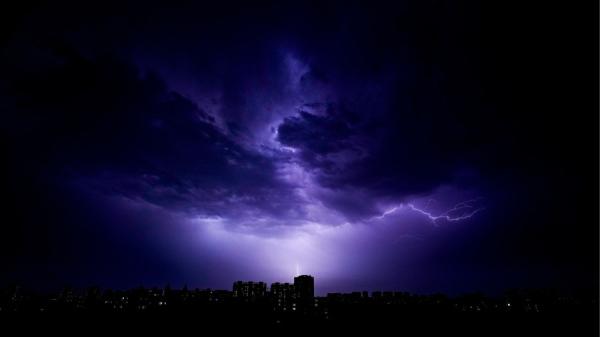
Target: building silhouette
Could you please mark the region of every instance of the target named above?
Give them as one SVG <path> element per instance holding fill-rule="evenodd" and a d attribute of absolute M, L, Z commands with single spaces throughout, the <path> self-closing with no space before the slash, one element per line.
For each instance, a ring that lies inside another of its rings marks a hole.
<path fill-rule="evenodd" d="M 296 304 L 296 311 L 303 313 L 307 313 L 311 312 L 314 306 L 314 278 L 309 275 L 302 275 L 294 277 L 294 284 Z"/>
<path fill-rule="evenodd" d="M 270 292 L 271 301 L 274 311 L 290 312 L 295 310 L 295 288 L 293 284 L 287 283 L 282 283 L 276 282 L 271 285 Z"/>
<path fill-rule="evenodd" d="M 233 285 L 233 297 L 236 298 L 241 299 L 247 302 L 253 302 L 265 298 L 267 294 L 266 283 L 262 282 L 244 281 L 236 281 Z"/>

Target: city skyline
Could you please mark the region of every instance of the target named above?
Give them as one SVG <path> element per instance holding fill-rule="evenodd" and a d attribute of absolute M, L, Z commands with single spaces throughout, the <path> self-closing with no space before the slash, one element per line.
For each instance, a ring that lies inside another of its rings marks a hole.
<path fill-rule="evenodd" d="M 96 285 L 77 289 L 70 286 L 63 287 L 60 291 L 44 292 L 34 289 L 23 289 L 19 284 L 13 284 L 0 291 L 0 295 L 7 296 L 6 289 L 16 295 L 8 297 L 11 300 L 22 295 L 23 291 L 33 296 L 56 294 L 60 297 L 71 297 L 97 295 L 103 292 L 121 294 L 149 291 L 152 298 L 158 294 L 165 297 L 168 292 L 181 293 L 200 293 L 207 294 L 223 301 L 229 298 L 240 300 L 249 304 L 258 304 L 265 300 L 272 301 L 274 311 L 296 311 L 300 302 L 312 308 L 323 299 L 330 299 L 337 300 L 345 298 L 351 300 L 380 299 L 389 300 L 402 297 L 440 298 L 449 299 L 473 298 L 504 299 L 512 297 L 547 297 L 547 299 L 557 300 L 564 299 L 581 301 L 572 303 L 582 307 L 597 304 L 598 300 L 593 294 L 580 291 L 572 292 L 565 292 L 564 290 L 547 288 L 533 289 L 507 289 L 500 295 L 485 294 L 478 291 L 452 296 L 438 292 L 426 294 L 416 294 L 405 291 L 380 289 L 370 291 L 357 289 L 347 292 L 336 291 L 318 295 L 315 291 L 315 278 L 311 275 L 295 275 L 293 282 L 277 281 L 272 283 L 256 280 L 236 280 L 229 289 L 218 289 L 190 287 L 186 284 L 180 287 L 169 284 L 162 287 L 140 285 L 130 289 L 104 289 Z M 505 308 L 495 308 L 498 309 L 510 309 L 511 304 L 504 304 Z M 160 302 L 159 306 L 168 304 Z M 0 311 L 4 309 L 0 304 Z M 126 300 L 126 296 L 121 299 Z"/>
<path fill-rule="evenodd" d="M 593 294 L 579 293 L 570 294 L 550 289 L 513 289 L 500 296 L 489 296 L 479 293 L 472 293 L 455 296 L 437 294 L 422 295 L 399 291 L 359 291 L 348 293 L 330 293 L 325 296 L 312 295 L 314 279 L 306 274 L 295 278 L 293 284 L 276 282 L 267 290 L 263 281 L 236 281 L 231 290 L 223 290 L 159 287 L 118 290 L 90 287 L 84 290 L 65 288 L 59 292 L 38 293 L 18 287 L 0 288 L 0 314 L 4 317 L 25 317 L 29 321 L 63 318 L 69 320 L 69 327 L 74 325 L 69 315 L 76 314 L 78 325 L 96 325 L 99 318 L 110 327 L 124 318 L 138 330 L 148 328 L 154 331 L 159 327 L 189 331 L 189 327 L 233 328 L 245 331 L 256 328 L 302 328 L 312 332 L 320 328 L 355 328 L 396 327 L 405 332 L 417 331 L 423 334 L 458 332 L 479 335 L 483 329 L 494 327 L 494 331 L 514 332 L 549 333 L 562 330 L 577 334 L 590 331 L 597 316 L 598 299 Z"/>

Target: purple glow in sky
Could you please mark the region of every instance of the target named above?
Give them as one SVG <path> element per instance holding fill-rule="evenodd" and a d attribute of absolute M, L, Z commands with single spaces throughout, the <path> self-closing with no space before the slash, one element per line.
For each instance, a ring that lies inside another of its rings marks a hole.
<path fill-rule="evenodd" d="M 298 272 L 315 275 L 317 292 L 364 290 L 450 291 L 495 290 L 516 286 L 581 284 L 591 270 L 590 231 L 598 226 L 586 212 L 593 209 L 588 172 L 596 166 L 579 150 L 595 142 L 582 127 L 594 124 L 574 117 L 587 115 L 581 91 L 564 85 L 576 71 L 557 72 L 556 34 L 544 45 L 543 34 L 532 30 L 530 17 L 539 18 L 537 7 L 521 19 L 514 10 L 478 4 L 460 5 L 417 2 L 282 2 L 270 4 L 192 2 L 164 7 L 132 4 L 94 8 L 81 4 L 34 7 L 21 13 L 1 55 L 0 131 L 7 159 L 1 176 L 11 200 L 5 206 L 8 221 L 0 248 L 7 280 L 40 280 L 45 283 L 107 284 L 116 287 L 188 283 L 192 287 L 229 288 L 234 280 L 290 281 Z M 517 20 L 507 28 L 505 16 Z"/>
<path fill-rule="evenodd" d="M 186 198 L 184 212 L 177 215 L 181 224 L 193 228 L 191 235 L 204 254 L 219 255 L 230 264 L 236 265 L 239 275 L 231 275 L 230 282 L 237 278 L 264 279 L 271 282 L 291 280 L 298 271 L 314 275 L 324 283 L 344 278 L 358 280 L 367 277 L 378 277 L 378 267 L 388 261 L 390 250 L 406 262 L 421 250 L 426 250 L 428 237 L 440 226 L 445 226 L 457 221 L 467 221 L 483 210 L 481 198 L 467 200 L 475 194 L 456 186 L 441 186 L 431 191 L 414 194 L 409 192 L 381 193 L 359 185 L 330 183 L 367 159 L 375 140 L 361 130 L 362 125 L 370 123 L 371 115 L 363 116 L 361 121 L 351 125 L 339 111 L 340 99 L 333 85 L 312 76 L 310 66 L 290 52 L 276 52 L 274 56 L 282 58 L 268 69 L 280 77 L 274 82 L 242 83 L 243 102 L 233 110 L 225 99 L 227 91 L 214 86 L 205 92 L 191 79 L 167 78 L 167 84 L 190 99 L 202 111 L 209 111 L 214 118 L 216 131 L 231 139 L 240 150 L 224 147 L 227 165 L 236 169 L 264 169 L 241 159 L 236 151 L 244 151 L 263 158 L 272 164 L 270 177 L 276 186 L 258 186 L 247 192 L 242 181 L 239 186 L 219 186 L 206 190 L 194 188 Z M 179 193 L 159 184 L 143 187 L 146 194 Z M 373 91 L 372 95 L 380 95 L 375 83 L 365 83 Z M 231 128 L 230 114 L 235 114 L 235 123 L 244 129 Z M 178 212 L 182 210 L 165 205 L 164 212 Z M 394 247 L 411 240 L 410 249 Z M 215 195 L 217 199 L 206 203 L 206 195 Z M 161 69 L 161 65 L 145 63 L 147 67 Z M 162 207 L 163 198 L 158 203 L 149 201 Z M 371 93 L 362 99 L 370 100 Z"/>

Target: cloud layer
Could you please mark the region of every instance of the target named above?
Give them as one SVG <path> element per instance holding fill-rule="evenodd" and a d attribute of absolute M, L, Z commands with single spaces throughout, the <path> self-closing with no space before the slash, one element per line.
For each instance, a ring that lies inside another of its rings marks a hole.
<path fill-rule="evenodd" d="M 473 5 L 459 11 L 444 11 L 413 3 L 366 6 L 333 2 L 311 6 L 289 3 L 270 6 L 185 5 L 164 8 L 127 5 L 90 12 L 75 5 L 81 15 L 65 17 L 60 6 L 27 10 L 7 40 L 2 58 L 2 137 L 9 164 L 3 169 L 7 190 L 14 197 L 7 212 L 16 224 L 5 229 L 16 240 L 6 244 L 6 252 L 16 252 L 17 259 L 5 257 L 11 277 L 28 274 L 18 266 L 29 264 L 50 265 L 76 270 L 85 262 L 72 260 L 73 251 L 81 250 L 82 260 L 95 261 L 109 271 L 111 256 L 154 261 L 146 278 L 154 281 L 192 279 L 203 285 L 221 286 L 239 277 L 286 278 L 300 265 L 303 270 L 345 287 L 406 287 L 429 289 L 444 287 L 442 277 L 461 279 L 450 271 L 452 265 L 466 275 L 489 275 L 473 279 L 473 284 L 497 284 L 488 280 L 511 269 L 516 279 L 524 279 L 529 261 L 537 261 L 541 271 L 534 278 L 543 279 L 553 272 L 545 267 L 575 259 L 584 261 L 572 268 L 584 273 L 588 262 L 573 244 L 584 236 L 585 174 L 580 173 L 586 159 L 570 150 L 586 143 L 585 133 L 577 132 L 583 120 L 550 117 L 545 110 L 572 107 L 566 98 L 553 103 L 541 99 L 560 92 L 552 86 L 543 61 L 522 64 L 516 60 L 504 65 L 506 41 L 490 46 L 489 37 L 513 36 L 518 44 L 523 30 L 500 31 L 479 18 L 489 17 L 488 9 Z M 562 241 L 571 249 L 548 258 L 539 253 Z M 95 236 L 99 249 L 84 248 Z M 528 24 L 517 19 L 516 26 L 528 31 Z M 556 209 L 556 214 L 535 212 L 540 209 Z M 126 270 L 131 261 L 123 259 L 119 268 Z M 74 247 L 60 249 L 61 239 Z M 575 200 L 566 207 L 560 198 Z M 543 52 L 523 47 L 541 57 Z M 114 246 L 114 256 L 104 252 Z M 414 281 L 403 274 L 411 270 Z M 578 225 L 565 226 L 576 218 Z"/>

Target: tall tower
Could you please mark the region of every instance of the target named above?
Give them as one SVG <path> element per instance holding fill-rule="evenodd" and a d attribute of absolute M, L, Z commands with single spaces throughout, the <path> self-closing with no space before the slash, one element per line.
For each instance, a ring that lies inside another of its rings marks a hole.
<path fill-rule="evenodd" d="M 304 313 L 311 311 L 314 305 L 314 278 L 309 275 L 302 275 L 294 277 L 294 288 L 296 296 L 296 307 L 297 311 Z"/>

